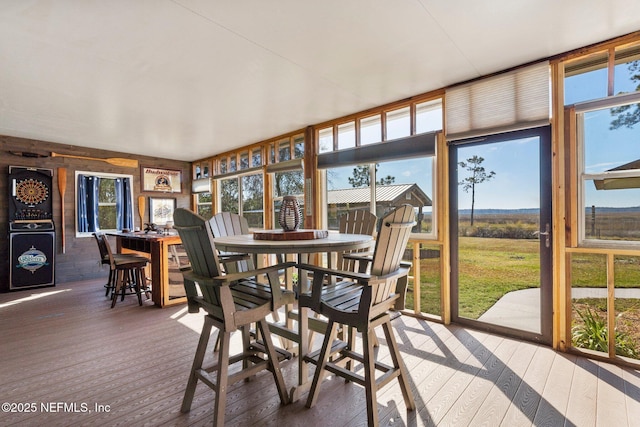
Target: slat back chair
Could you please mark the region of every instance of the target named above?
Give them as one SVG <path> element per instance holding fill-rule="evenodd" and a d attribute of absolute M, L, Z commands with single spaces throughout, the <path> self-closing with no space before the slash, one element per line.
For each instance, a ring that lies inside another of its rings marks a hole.
<path fill-rule="evenodd" d="M 409 410 L 415 409 L 415 402 L 407 378 L 407 373 L 396 343 L 388 310 L 403 308 L 406 289 L 409 264 L 401 262 L 412 228 L 415 224 L 413 206 L 403 205 L 384 217 L 376 241 L 373 256 L 369 258 L 370 266 L 361 266 L 361 270 L 370 273 L 340 271 L 309 265 L 300 265 L 299 268 L 313 272 L 312 293 L 300 295 L 299 303 L 325 316 L 328 320 L 327 332 L 320 350 L 306 356 L 304 360 L 317 365 L 306 406 L 313 407 L 318 399 L 320 385 L 325 374 L 329 372 L 364 386 L 366 394 L 368 422 L 370 426 L 378 426 L 378 413 L 376 403 L 376 391 L 394 378 L 399 380 L 405 403 Z M 356 353 L 352 333 L 347 342 L 334 342 L 338 323 L 354 327 L 363 335 L 363 354 Z M 376 361 L 374 346 L 375 329 L 382 325 L 392 361 L 392 366 Z M 350 367 L 353 359 L 364 364 L 364 376 L 352 371 Z M 348 279 L 331 285 L 327 278 L 333 275 Z M 385 372 L 376 379 L 376 370 Z"/>
<path fill-rule="evenodd" d="M 235 235 L 248 234 L 250 233 L 248 222 L 244 217 L 238 214 L 229 212 L 221 212 L 214 215 L 209 221 L 211 226 L 212 232 L 215 237 L 223 237 Z M 252 270 L 255 268 L 255 262 L 247 255 L 245 259 L 232 263 L 224 263 L 225 267 L 229 273 Z M 236 254 L 227 254 L 223 252 L 219 255 L 238 255 Z"/>
<path fill-rule="evenodd" d="M 361 209 L 349 211 L 340 217 L 339 222 L 339 233 L 362 234 L 373 236 L 377 225 L 377 216 L 367 210 Z M 363 252 L 367 252 L 371 250 L 371 248 L 364 248 L 356 251 L 344 252 L 338 254 L 337 268 L 341 270 L 350 271 L 355 271 L 358 262 L 353 259 L 343 257 L 346 253 Z"/>
<path fill-rule="evenodd" d="M 278 270 L 291 267 L 293 263 L 242 272 L 225 274 L 221 269 L 220 262 L 213 240 L 214 236 L 211 223 L 193 212 L 180 208 L 174 212 L 174 228 L 178 231 L 190 262 L 190 269 L 183 270 L 184 284 L 188 300 L 188 312 L 195 313 L 202 308 L 206 313 L 204 322 L 182 404 L 181 412 L 190 411 L 198 379 L 215 391 L 214 416 L 214 425 L 223 426 L 228 385 L 247 378 L 264 369 L 272 372 L 282 404 L 288 403 L 288 397 L 278 360 L 292 357 L 289 353 L 275 349 L 270 337 L 266 317 L 282 298 L 278 280 Z M 212 327 L 219 329 L 220 346 L 217 363 L 211 366 L 202 367 Z M 243 349 L 240 354 L 230 355 L 230 335 L 235 330 L 242 331 Z M 261 342 L 250 340 L 249 325 L 256 323 L 261 336 L 266 338 Z M 242 361 L 242 370 L 229 374 L 229 366 Z M 257 278 L 265 274 L 269 284 L 258 283 Z"/>

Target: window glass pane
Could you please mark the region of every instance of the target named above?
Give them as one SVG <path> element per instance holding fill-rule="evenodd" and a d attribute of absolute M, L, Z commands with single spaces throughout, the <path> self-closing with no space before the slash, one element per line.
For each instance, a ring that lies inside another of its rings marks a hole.
<path fill-rule="evenodd" d="M 240 154 L 240 168 L 241 170 L 249 168 L 249 155 L 248 151 L 246 151 L 241 153 Z"/>
<path fill-rule="evenodd" d="M 270 145 L 269 150 L 270 154 L 269 155 L 271 164 L 276 163 L 275 148 L 275 144 L 273 143 L 271 144 Z"/>
<path fill-rule="evenodd" d="M 376 215 L 380 218 L 393 209 L 403 204 L 409 204 L 414 206 L 416 215 L 415 220 L 417 224 L 411 232 L 431 233 L 433 229 L 432 206 L 433 190 L 433 157 L 407 159 L 380 163 L 376 165 Z"/>
<path fill-rule="evenodd" d="M 409 136 L 411 131 L 410 124 L 410 107 L 405 107 L 400 109 L 394 110 L 386 113 L 386 140 L 396 139 L 402 137 Z"/>
<path fill-rule="evenodd" d="M 359 165 L 357 166 L 350 166 L 333 168 L 327 169 L 326 173 L 327 201 L 327 215 L 328 221 L 327 228 L 337 230 L 339 223 L 339 217 L 351 209 L 365 209 L 370 210 L 371 190 L 370 191 L 369 165 Z"/>
<path fill-rule="evenodd" d="M 416 105 L 416 134 L 442 130 L 443 117 L 442 114 L 442 101 L 439 99 L 421 103 Z"/>
<path fill-rule="evenodd" d="M 116 208 L 115 204 L 111 205 L 104 205 L 100 204 L 98 208 L 98 222 L 101 230 L 114 230 L 117 228 L 116 221 Z"/>
<path fill-rule="evenodd" d="M 232 178 L 230 179 L 220 180 L 220 211 L 225 212 L 239 213 L 239 186 L 237 178 Z"/>
<path fill-rule="evenodd" d="M 381 126 L 381 115 L 371 116 L 372 117 L 363 118 L 360 122 L 360 144 L 363 145 L 380 142 L 382 141 Z"/>
<path fill-rule="evenodd" d="M 99 186 L 99 204 L 108 203 L 116 203 L 115 184 L 115 179 L 101 178 Z"/>
<path fill-rule="evenodd" d="M 102 178 L 101 177 L 99 187 L 98 218 L 98 223 L 101 230 L 112 230 L 117 229 L 116 214 L 116 196 L 115 179 Z"/>
<path fill-rule="evenodd" d="M 242 189 L 242 213 L 249 223 L 249 227 L 256 228 L 263 228 L 264 226 L 263 176 L 262 174 L 256 174 L 241 177 Z"/>
<path fill-rule="evenodd" d="M 319 145 L 318 149 L 320 153 L 333 151 L 333 128 L 326 128 L 321 130 L 320 130 L 318 134 L 319 138 Z"/>
<path fill-rule="evenodd" d="M 237 165 L 236 156 L 234 155 L 229 158 L 229 172 L 233 172 L 237 171 Z"/>
<path fill-rule="evenodd" d="M 291 159 L 290 146 L 289 140 L 283 140 L 285 141 L 280 141 L 278 147 L 278 156 L 279 160 L 277 161 L 284 161 L 289 160 Z"/>
<path fill-rule="evenodd" d="M 584 217 L 583 232 L 586 239 L 622 240 L 640 240 L 640 209 L 636 209 L 640 198 L 640 126 L 637 116 L 640 107 L 637 103 L 623 106 L 592 111 L 584 113 L 582 119 L 582 139 L 584 155 L 584 172 L 589 175 L 582 180 L 583 189 Z"/>
<path fill-rule="evenodd" d="M 622 180 L 635 180 L 636 188 L 605 190 L 597 190 L 594 180 L 585 180 L 585 210 L 584 233 L 586 239 L 605 240 L 615 240 L 640 241 L 640 209 L 638 209 L 638 200 L 640 200 L 640 189 L 636 186 L 640 182 L 640 178 L 622 178 Z"/>
<path fill-rule="evenodd" d="M 219 173 L 222 174 L 227 173 L 228 171 L 228 163 L 226 158 L 220 160 L 220 169 Z"/>
<path fill-rule="evenodd" d="M 298 136 L 294 137 L 294 158 L 303 158 L 304 156 L 304 138 L 303 134 Z"/>
<path fill-rule="evenodd" d="M 564 95 L 565 105 L 606 97 L 608 89 L 608 72 L 607 68 L 608 56 L 608 52 L 602 52 L 568 64 L 565 67 Z"/>
<path fill-rule="evenodd" d="M 338 150 L 355 147 L 355 122 L 349 122 L 339 125 L 338 126 Z"/>
<path fill-rule="evenodd" d="M 614 94 L 627 93 L 634 92 L 640 90 L 640 44 L 633 46 L 629 46 L 616 50 L 614 73 Z"/>
<path fill-rule="evenodd" d="M 624 170 L 640 168 L 640 164 L 632 164 L 640 159 L 640 116 L 640 104 L 629 104 L 618 107 L 601 109 L 584 113 L 583 118 L 584 162 L 584 172 L 590 174 L 614 170 Z"/>
<path fill-rule="evenodd" d="M 262 166 L 262 154 L 260 149 L 256 149 L 252 150 L 252 165 L 253 167 L 257 167 Z"/>
<path fill-rule="evenodd" d="M 304 190 L 304 182 L 303 171 L 299 170 L 291 171 L 279 173 L 275 173 L 273 181 L 274 183 L 274 196 L 279 198 L 288 195 L 292 195 L 303 194 Z"/>
<path fill-rule="evenodd" d="M 197 213 L 204 218 L 208 219 L 212 217 L 212 193 L 198 193 L 197 196 Z"/>

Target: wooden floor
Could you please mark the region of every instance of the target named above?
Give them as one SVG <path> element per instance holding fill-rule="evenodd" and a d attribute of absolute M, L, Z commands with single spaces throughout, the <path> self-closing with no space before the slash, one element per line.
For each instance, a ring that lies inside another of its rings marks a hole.
<path fill-rule="evenodd" d="M 158 309 L 148 302 L 141 308 L 131 296 L 111 310 L 99 282 L 84 282 L 0 295 L 0 400 L 11 404 L 0 413 L 0 425 L 61 426 L 138 426 L 188 426 L 211 425 L 213 391 L 199 384 L 191 413 L 181 414 L 179 409 L 197 339 L 202 315 L 187 315 L 185 306 Z M 640 373 L 636 371 L 553 351 L 549 348 L 459 327 L 442 325 L 402 316 L 393 321 L 415 395 L 418 410 L 407 413 L 398 384 L 392 382 L 377 396 L 381 425 L 514 426 L 637 426 L 640 422 Z M 281 407 L 271 375 L 264 371 L 249 383 L 242 382 L 229 387 L 226 420 L 229 426 L 349 426 L 366 425 L 364 388 L 332 377 L 323 384 L 317 406 L 307 410 L 303 400 Z M 282 364 L 288 388 L 296 384 L 296 359 Z M 380 358 L 387 357 L 384 340 L 381 336 Z"/>

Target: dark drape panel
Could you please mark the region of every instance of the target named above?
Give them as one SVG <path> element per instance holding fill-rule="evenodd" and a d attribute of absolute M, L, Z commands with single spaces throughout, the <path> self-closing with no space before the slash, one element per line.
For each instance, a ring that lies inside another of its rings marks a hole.
<path fill-rule="evenodd" d="M 115 183 L 116 201 L 116 226 L 118 230 L 122 230 L 124 228 L 133 229 L 133 221 L 131 195 L 131 184 L 129 178 L 124 178 L 122 179 L 116 179 Z"/>
<path fill-rule="evenodd" d="M 127 228 L 133 231 L 133 212 L 132 197 L 131 178 L 123 178 L 123 195 L 124 199 L 123 208 L 123 228 Z"/>
<path fill-rule="evenodd" d="M 95 176 L 78 175 L 78 201 L 77 205 L 78 229 L 79 232 L 94 232 L 99 230 L 98 218 L 99 184 L 100 178 Z"/>

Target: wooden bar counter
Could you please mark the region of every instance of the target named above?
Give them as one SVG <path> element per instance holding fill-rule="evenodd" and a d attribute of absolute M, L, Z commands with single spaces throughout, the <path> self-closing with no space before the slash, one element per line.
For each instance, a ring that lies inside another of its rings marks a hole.
<path fill-rule="evenodd" d="M 186 302 L 181 283 L 182 279 L 182 274 L 174 275 L 180 279 L 180 294 L 172 295 L 170 291 L 170 275 L 169 270 L 171 251 L 170 249 L 171 245 L 181 245 L 181 240 L 178 234 L 160 234 L 152 232 L 147 233 L 143 232 L 132 232 L 130 233 L 116 233 L 110 234 L 117 237 L 117 249 L 119 253 L 130 253 L 132 252 L 145 255 L 150 259 L 152 294 L 152 299 L 156 306 L 161 307 L 178 304 Z"/>

